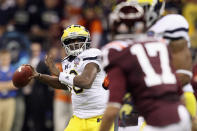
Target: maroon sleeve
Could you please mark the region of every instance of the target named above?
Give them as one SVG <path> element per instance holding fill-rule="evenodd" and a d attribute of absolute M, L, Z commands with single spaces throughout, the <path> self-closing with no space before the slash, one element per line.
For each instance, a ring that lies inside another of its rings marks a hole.
<path fill-rule="evenodd" d="M 126 79 L 124 74 L 121 69 L 122 68 L 120 68 L 116 66 L 116 67 L 111 68 L 108 73 L 109 81 L 110 82 L 109 85 L 110 95 L 109 102 L 117 102 L 121 104 L 122 102 L 122 100 L 126 91 Z"/>

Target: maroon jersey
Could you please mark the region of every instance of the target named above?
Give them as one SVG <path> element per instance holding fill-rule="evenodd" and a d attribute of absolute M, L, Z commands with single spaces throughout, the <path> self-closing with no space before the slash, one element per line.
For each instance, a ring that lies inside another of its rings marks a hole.
<path fill-rule="evenodd" d="M 155 126 L 163 126 L 174 123 L 178 122 L 180 120 L 178 115 L 177 108 L 180 103 L 178 92 L 177 80 L 173 69 L 171 65 L 170 58 L 166 44 L 162 40 L 152 39 L 148 38 L 141 41 L 119 41 L 113 42 L 105 46 L 103 50 L 103 64 L 108 74 L 109 80 L 110 97 L 109 101 L 111 102 L 122 103 L 122 98 L 126 92 L 131 92 L 135 105 L 139 112 L 146 120 L 147 124 Z"/>

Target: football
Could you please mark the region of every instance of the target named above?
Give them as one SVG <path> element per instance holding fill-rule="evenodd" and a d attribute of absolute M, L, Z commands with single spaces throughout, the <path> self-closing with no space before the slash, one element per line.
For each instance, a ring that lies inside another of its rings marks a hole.
<path fill-rule="evenodd" d="M 23 65 L 19 67 L 14 73 L 12 79 L 14 86 L 18 88 L 21 88 L 25 86 L 29 83 L 30 80 L 29 79 L 30 76 L 32 76 L 33 72 L 30 66 L 26 65 Z"/>

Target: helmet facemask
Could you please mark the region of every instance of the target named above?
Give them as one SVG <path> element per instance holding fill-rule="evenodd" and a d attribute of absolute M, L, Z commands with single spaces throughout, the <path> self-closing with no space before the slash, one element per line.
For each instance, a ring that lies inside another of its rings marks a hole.
<path fill-rule="evenodd" d="M 165 1 L 161 2 L 158 1 L 160 0 L 153 0 L 152 4 L 148 3 L 140 3 L 140 4 L 144 9 L 145 15 L 146 27 L 149 28 L 152 24 L 153 26 L 154 22 L 158 20 L 163 13 L 165 8 Z"/>
<path fill-rule="evenodd" d="M 82 52 L 88 48 L 89 48 L 90 42 L 90 41 L 88 37 L 80 36 L 73 36 L 75 37 L 71 37 L 64 40 L 62 44 L 63 44 L 63 46 L 65 49 L 66 53 L 69 57 L 71 55 L 73 56 L 77 56 Z"/>
<path fill-rule="evenodd" d="M 85 50 L 90 47 L 90 36 L 89 31 L 85 29 L 86 28 L 80 25 L 76 25 L 74 24 L 69 26 L 64 30 L 64 31 L 62 35 L 61 40 L 62 44 L 65 49 L 67 56 L 71 56 L 69 55 L 76 56 L 78 55 Z"/>

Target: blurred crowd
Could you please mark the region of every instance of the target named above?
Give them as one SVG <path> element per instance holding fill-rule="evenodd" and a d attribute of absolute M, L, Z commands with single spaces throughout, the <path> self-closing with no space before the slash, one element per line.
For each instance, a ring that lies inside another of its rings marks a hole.
<path fill-rule="evenodd" d="M 5 125 L 8 130 L 1 130 L 5 131 L 62 131 L 72 114 L 71 102 L 69 93 L 61 90 L 54 90 L 46 85 L 42 84 L 38 81 L 31 81 L 29 85 L 22 89 L 14 90 L 4 90 L 5 82 L 9 86 L 11 81 L 11 77 L 13 73 L 20 65 L 29 63 L 41 73 L 50 74 L 48 69 L 44 62 L 44 57 L 46 53 L 50 53 L 59 67 L 62 58 L 66 57 L 64 50 L 61 49 L 61 43 L 60 39 L 63 29 L 72 24 L 79 24 L 85 26 L 90 32 L 92 41 L 91 46 L 96 48 L 100 48 L 110 40 L 109 37 L 110 32 L 108 16 L 113 9 L 117 2 L 122 0 L 0 0 L 0 50 L 2 50 L 0 53 L 0 104 L 0 123 L 3 119 L 3 113 L 5 116 L 6 109 L 11 109 L 9 116 L 10 125 Z M 193 54 L 194 65 L 197 62 L 197 0 L 167 0 L 165 14 L 176 13 L 184 15 L 188 21 L 190 26 L 191 49 Z M 5 100 L 9 100 L 9 106 L 4 104 Z M 2 60 L 6 63 L 4 66 Z"/>

